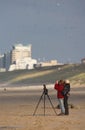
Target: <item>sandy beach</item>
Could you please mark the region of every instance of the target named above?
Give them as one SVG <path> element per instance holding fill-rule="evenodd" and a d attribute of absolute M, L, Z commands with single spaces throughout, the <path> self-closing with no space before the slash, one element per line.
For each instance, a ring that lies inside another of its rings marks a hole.
<path fill-rule="evenodd" d="M 57 116 L 54 111 L 46 95 L 46 102 L 45 113 L 45 117 L 44 114 L 44 109 L 43 98 L 41 101 L 38 106 L 37 110 L 34 116 L 33 115 L 34 111 L 39 100 L 42 94 L 43 90 L 43 86 L 28 86 L 26 87 L 7 87 L 6 89 L 2 88 L 0 88 L 0 130 L 82 130 L 80 129 L 84 130 L 85 128 L 85 87 L 80 86 L 78 87 L 74 87 L 72 86 L 71 90 L 71 94 L 69 98 L 69 104 L 73 104 L 74 108 L 69 108 L 70 114 L 67 116 Z M 60 111 L 60 109 L 57 109 L 56 106 L 58 105 L 58 101 L 56 97 L 56 92 L 53 87 L 53 85 L 47 85 L 48 93 L 49 96 L 55 108 L 57 115 Z"/>

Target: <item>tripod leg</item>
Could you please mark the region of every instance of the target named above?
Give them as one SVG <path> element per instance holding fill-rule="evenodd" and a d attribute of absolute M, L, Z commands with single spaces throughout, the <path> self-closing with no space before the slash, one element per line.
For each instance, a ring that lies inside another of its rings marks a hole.
<path fill-rule="evenodd" d="M 57 114 L 52 103 L 50 98 L 48 94 L 47 96 L 53 109 L 56 115 L 57 115 Z"/>
<path fill-rule="evenodd" d="M 40 102 L 43 96 L 43 93 L 41 96 L 35 109 L 33 115 L 34 116 L 36 112 Z"/>

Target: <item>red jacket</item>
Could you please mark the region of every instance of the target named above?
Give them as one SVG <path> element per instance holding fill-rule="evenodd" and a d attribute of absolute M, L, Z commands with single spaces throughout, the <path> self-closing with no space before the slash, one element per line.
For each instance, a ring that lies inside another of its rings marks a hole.
<path fill-rule="evenodd" d="M 62 92 L 63 88 L 64 90 L 64 85 L 55 83 L 54 88 L 55 89 L 57 90 L 57 98 L 64 98 L 64 97 L 61 92 Z"/>

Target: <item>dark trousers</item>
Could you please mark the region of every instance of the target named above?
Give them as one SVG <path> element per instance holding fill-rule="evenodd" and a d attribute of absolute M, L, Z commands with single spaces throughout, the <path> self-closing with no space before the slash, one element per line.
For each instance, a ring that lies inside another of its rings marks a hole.
<path fill-rule="evenodd" d="M 64 97 L 64 103 L 65 111 L 65 115 L 69 115 L 69 111 L 68 102 L 68 96 L 66 94 Z"/>

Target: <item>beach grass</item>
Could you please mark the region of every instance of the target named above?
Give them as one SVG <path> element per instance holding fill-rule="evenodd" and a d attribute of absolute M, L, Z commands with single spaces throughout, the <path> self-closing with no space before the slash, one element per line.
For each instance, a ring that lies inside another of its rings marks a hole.
<path fill-rule="evenodd" d="M 82 84 L 84 84 L 85 82 L 85 64 L 65 64 L 67 65 L 57 66 L 47 67 L 37 68 L 30 70 L 18 70 L 10 72 L 0 72 L 0 83 L 6 83 L 14 85 L 16 84 L 17 85 L 22 85 L 37 84 L 47 83 L 51 84 L 49 83 L 53 83 L 57 80 L 64 79 L 68 79 L 73 83 L 77 83 L 75 82 Z"/>

